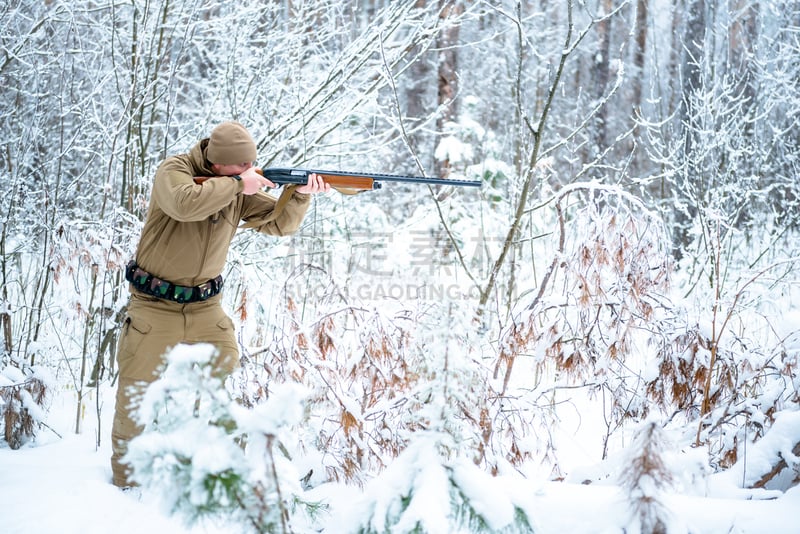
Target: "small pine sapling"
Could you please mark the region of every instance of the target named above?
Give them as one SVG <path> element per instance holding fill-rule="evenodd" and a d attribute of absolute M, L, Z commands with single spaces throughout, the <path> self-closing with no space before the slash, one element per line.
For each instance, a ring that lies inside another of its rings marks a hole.
<path fill-rule="evenodd" d="M 360 501 L 341 518 L 340 527 L 343 532 L 357 532 L 361 534 L 376 534 L 384 532 L 446 534 L 454 532 L 473 533 L 531 533 L 535 531 L 527 512 L 515 500 L 513 494 L 501 485 L 499 481 L 469 461 L 461 459 L 448 460 L 442 446 L 448 439 L 445 435 L 431 432 L 424 432 L 411 443 L 386 470 L 368 484 Z"/>
<path fill-rule="evenodd" d="M 665 459 L 665 453 L 669 445 L 669 441 L 663 429 L 654 421 L 648 421 L 637 431 L 630 449 L 630 453 L 623 463 L 624 467 L 619 478 L 619 483 L 630 504 L 631 519 L 629 532 L 636 532 L 654 534 L 666 534 L 675 531 L 675 524 L 663 500 L 664 492 L 673 486 L 674 476 Z"/>
<path fill-rule="evenodd" d="M 288 386 L 277 389 L 265 403 L 249 408 L 238 405 L 221 379 L 210 372 L 217 351 L 210 345 L 177 345 L 167 356 L 167 364 L 160 378 L 148 386 L 139 403 L 136 416 L 146 430 L 130 442 L 126 460 L 131 465 L 134 479 L 170 513 L 180 513 L 188 524 L 224 519 L 241 525 L 245 532 L 291 532 L 293 516 L 305 511 L 310 515 L 319 508 L 301 497 L 300 476 L 285 456 L 280 441 L 288 426 L 298 423 L 303 415 L 301 395 Z"/>

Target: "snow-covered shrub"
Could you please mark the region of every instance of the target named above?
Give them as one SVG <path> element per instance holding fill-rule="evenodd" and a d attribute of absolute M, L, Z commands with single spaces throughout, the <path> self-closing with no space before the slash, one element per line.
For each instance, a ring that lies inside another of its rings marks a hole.
<path fill-rule="evenodd" d="M 665 413 L 673 413 L 673 424 L 680 422 L 694 427 L 694 445 L 708 445 L 710 463 L 720 469 L 732 467 L 749 444 L 764 436 L 780 411 L 794 408 L 797 397 L 796 372 L 798 357 L 797 333 L 800 323 L 793 313 L 786 313 L 783 302 L 775 295 L 787 289 L 775 284 L 775 278 L 785 277 L 793 262 L 779 261 L 758 269 L 735 266 L 732 261 L 723 267 L 723 260 L 719 255 L 716 260 L 717 267 L 708 284 L 697 284 L 692 297 L 671 308 L 672 312 L 653 323 L 651 345 L 656 348 L 651 370 L 645 374 L 647 398 Z M 740 237 L 730 235 L 724 248 L 745 248 L 746 242 Z"/>
<path fill-rule="evenodd" d="M 277 384 L 289 381 L 302 383 L 309 391 L 307 405 L 310 412 L 308 423 L 295 438 L 293 456 L 310 456 L 320 452 L 325 460 L 309 466 L 312 473 L 311 485 L 328 481 L 364 483 L 364 473 L 381 469 L 405 447 L 409 433 L 418 428 L 416 411 L 420 405 L 414 396 L 422 373 L 418 355 L 414 354 L 411 330 L 414 326 L 413 316 L 406 312 L 390 313 L 344 305 L 336 300 L 329 310 L 321 309 L 316 320 L 304 320 L 294 300 L 287 297 L 285 307 L 277 308 L 276 316 L 286 324 L 275 332 L 275 338 L 264 340 L 263 359 L 254 359 L 244 366 L 248 382 L 242 389 L 243 404 L 259 402 Z"/>
<path fill-rule="evenodd" d="M 52 389 L 52 379 L 48 370 L 40 366 L 26 367 L 22 369 L 10 364 L 0 372 L 0 409 L 3 437 L 11 449 L 18 449 L 35 437 L 37 432 L 45 420 Z"/>
<path fill-rule="evenodd" d="M 210 345 L 178 345 L 168 354 L 166 367 L 160 379 L 152 383 L 143 394 L 137 412 L 138 421 L 145 426 L 144 432 L 130 442 L 126 458 L 133 470 L 133 479 L 152 495 L 170 512 L 182 514 L 189 523 L 222 518 L 233 521 L 252 532 L 291 532 L 292 516 L 302 509 L 312 513 L 316 506 L 303 501 L 299 484 L 300 477 L 282 452 L 281 441 L 288 426 L 299 422 L 303 414 L 301 390 L 288 384 L 279 389 L 265 402 L 251 409 L 238 405 L 221 379 L 212 375 L 210 371 L 215 349 Z"/>
<path fill-rule="evenodd" d="M 784 491 L 796 486 L 800 480 L 800 412 L 795 410 L 784 410 L 777 415 L 775 421 L 763 437 L 754 443 L 748 445 L 748 451 L 726 474 L 730 479 L 746 488 L 755 488 Z"/>
<path fill-rule="evenodd" d="M 658 215 L 648 209 L 637 199 L 617 188 L 594 183 L 565 186 L 555 197 L 557 230 L 550 265 L 536 288 L 525 289 L 532 297 L 518 303 L 514 316 L 501 334 L 495 372 L 502 404 L 494 418 L 495 436 L 503 436 L 504 442 L 494 445 L 509 461 L 517 465 L 551 446 L 530 443 L 529 435 L 548 436 L 551 422 L 548 400 L 558 389 L 583 388 L 589 396 L 603 397 L 602 407 L 610 429 L 620 428 L 623 421 L 643 417 L 650 409 L 643 391 L 642 375 L 648 365 L 641 356 L 655 326 L 668 311 L 665 300 L 669 288 L 672 270 L 664 227 Z"/>
<path fill-rule="evenodd" d="M 432 305 L 417 310 L 404 308 L 390 310 L 388 305 L 382 310 L 335 299 L 328 303 L 319 303 L 319 310 L 305 318 L 293 299 L 287 298 L 285 308 L 276 308 L 276 321 L 283 321 L 274 338 L 262 341 L 264 349 L 244 366 L 248 383 L 242 385 L 243 404 L 255 403 L 277 384 L 290 380 L 301 383 L 308 389 L 308 421 L 297 433 L 290 452 L 297 462 L 305 458 L 304 474 L 309 474 L 309 485 L 313 486 L 332 481 L 362 485 L 383 469 L 409 445 L 419 431 L 432 429 L 450 433 L 458 453 L 477 461 L 484 460 L 486 442 L 491 431 L 486 425 L 487 404 L 490 398 L 486 376 L 489 372 L 474 355 L 466 334 L 471 315 L 469 309 L 445 309 Z"/>
<path fill-rule="evenodd" d="M 421 433 L 395 460 L 386 470 L 368 484 L 360 501 L 339 519 L 343 532 L 356 532 L 360 534 L 393 532 L 398 534 L 407 533 L 445 534 L 460 533 L 513 533 L 534 532 L 531 519 L 512 493 L 507 490 L 499 480 L 486 473 L 472 462 L 462 459 L 448 460 L 441 444 L 450 440 L 448 436 L 435 433 Z"/>

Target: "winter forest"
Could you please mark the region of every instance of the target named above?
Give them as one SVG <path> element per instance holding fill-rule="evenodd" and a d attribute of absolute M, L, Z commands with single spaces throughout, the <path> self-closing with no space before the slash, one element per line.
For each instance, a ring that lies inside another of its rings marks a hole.
<path fill-rule="evenodd" d="M 129 293 L 122 269 L 134 253 L 155 169 L 164 157 L 185 152 L 222 120 L 238 120 L 254 133 L 261 167 L 295 167 L 479 180 L 482 188 L 387 183 L 374 192 L 317 195 L 299 233 L 282 239 L 240 230 L 228 256 L 224 302 L 237 327 L 242 368 L 223 385 L 204 372 L 211 350 L 204 345 L 175 347 L 162 379 L 148 389 L 139 410 L 143 421 L 158 420 L 158 427 L 134 440 L 130 455 L 144 492 L 157 493 L 164 509 L 192 525 L 226 525 L 240 532 L 540 532 L 543 512 L 528 502 L 538 483 L 614 486 L 624 498 L 617 532 L 704 532 L 670 514 L 669 495 L 706 495 L 724 479 L 743 499 L 785 499 L 800 481 L 800 280 L 794 269 L 800 258 L 800 5 L 794 0 L 308 0 L 215 2 L 207 0 L 9 0 L 0 7 L 0 355 L 0 455 L 12 457 L 52 440 L 88 433 L 95 448 L 108 447 L 116 375 L 115 348 Z M 55 438 L 52 405 L 68 405 L 70 423 Z M 332 501 L 325 496 L 346 491 L 359 499 Z"/>

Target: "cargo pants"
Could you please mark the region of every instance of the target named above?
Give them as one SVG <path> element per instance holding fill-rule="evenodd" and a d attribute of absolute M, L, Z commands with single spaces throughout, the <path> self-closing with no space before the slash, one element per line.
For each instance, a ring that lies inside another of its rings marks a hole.
<path fill-rule="evenodd" d="M 144 390 L 148 384 L 157 379 L 159 370 L 169 349 L 180 343 L 210 343 L 218 348 L 219 353 L 214 364 L 214 373 L 225 378 L 238 366 L 239 354 L 233 322 L 221 307 L 221 293 L 205 301 L 182 304 L 149 296 L 133 291 L 119 340 L 117 359 L 119 372 L 114 417 L 112 427 L 112 450 L 111 463 L 114 486 L 123 487 L 136 485 L 130 479 L 130 469 L 123 461 L 128 442 L 142 432 L 143 428 L 134 421 L 131 400 Z"/>

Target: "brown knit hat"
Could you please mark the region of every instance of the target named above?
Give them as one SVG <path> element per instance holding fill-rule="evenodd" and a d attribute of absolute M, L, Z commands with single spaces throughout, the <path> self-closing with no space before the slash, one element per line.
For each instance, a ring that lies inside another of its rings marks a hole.
<path fill-rule="evenodd" d="M 230 121 L 218 125 L 211 133 L 205 156 L 211 163 L 225 165 L 233 165 L 255 161 L 257 157 L 256 146 L 251 136 L 245 127 L 238 122 Z"/>

